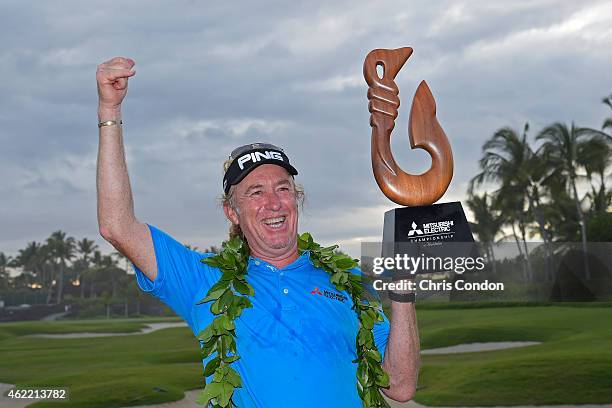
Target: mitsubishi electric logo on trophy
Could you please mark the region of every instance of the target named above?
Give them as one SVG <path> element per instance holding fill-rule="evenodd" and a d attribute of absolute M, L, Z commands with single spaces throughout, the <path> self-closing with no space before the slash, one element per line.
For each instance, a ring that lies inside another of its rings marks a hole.
<path fill-rule="evenodd" d="M 423 248 L 429 248 L 427 252 L 432 253 L 432 247 L 435 243 L 438 252 L 443 256 L 444 250 L 441 246 L 445 243 L 474 243 L 469 225 L 459 201 L 448 203 L 399 208 L 394 209 L 385 213 L 383 237 L 383 243 L 408 244 L 413 245 L 404 245 L 400 252 L 409 251 L 414 251 L 414 255 Z M 464 245 L 463 248 L 470 249 L 472 245 Z M 455 250 L 460 245 L 454 245 Z M 398 245 L 393 246 L 397 251 Z"/>
<path fill-rule="evenodd" d="M 446 221 L 432 222 L 421 224 L 421 228 L 419 230 L 417 223 L 413 221 L 411 225 L 412 229 L 408 233 L 407 237 L 413 237 L 409 242 L 416 242 L 429 241 L 453 238 L 454 233 L 452 228 L 454 224 L 453 220 Z"/>

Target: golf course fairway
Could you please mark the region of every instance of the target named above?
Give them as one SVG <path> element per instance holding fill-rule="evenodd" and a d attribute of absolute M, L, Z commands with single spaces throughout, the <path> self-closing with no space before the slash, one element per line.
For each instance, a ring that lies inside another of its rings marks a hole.
<path fill-rule="evenodd" d="M 418 388 L 415 401 L 430 406 L 488 406 L 580 404 L 603 404 L 612 402 L 612 308 L 609 304 L 591 305 L 587 308 L 580 305 L 521 306 L 468 308 L 456 306 L 441 308 L 418 308 L 418 319 L 422 348 L 427 349 L 468 343 L 506 341 L 537 341 L 543 344 L 513 349 L 466 353 L 423 356 Z M 202 370 L 197 342 L 189 328 L 170 328 L 135 336 L 57 339 L 38 338 L 27 335 L 45 333 L 103 332 L 138 332 L 145 323 L 179 321 L 175 319 L 104 319 L 72 321 L 0 323 L 0 382 L 25 387 L 68 387 L 70 395 L 69 401 L 60 402 L 42 401 L 33 403 L 30 407 L 118 407 L 159 403 L 181 399 L 184 391 L 203 387 Z"/>

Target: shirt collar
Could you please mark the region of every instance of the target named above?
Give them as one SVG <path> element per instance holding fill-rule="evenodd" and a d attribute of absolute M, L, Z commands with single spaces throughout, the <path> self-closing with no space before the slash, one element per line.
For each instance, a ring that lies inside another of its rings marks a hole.
<path fill-rule="evenodd" d="M 248 268 L 260 269 L 265 268 L 265 269 L 283 271 L 301 268 L 305 265 L 310 264 L 310 251 L 304 251 L 297 259 L 290 264 L 281 269 L 277 268 L 273 265 L 261 259 L 249 255 Z"/>

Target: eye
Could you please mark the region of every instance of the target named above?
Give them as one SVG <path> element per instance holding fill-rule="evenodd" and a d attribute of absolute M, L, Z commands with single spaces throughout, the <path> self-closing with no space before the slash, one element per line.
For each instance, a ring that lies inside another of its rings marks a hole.
<path fill-rule="evenodd" d="M 249 196 L 252 197 L 257 197 L 261 195 L 262 193 L 262 191 L 260 190 L 256 190 L 252 192 L 251 192 Z"/>

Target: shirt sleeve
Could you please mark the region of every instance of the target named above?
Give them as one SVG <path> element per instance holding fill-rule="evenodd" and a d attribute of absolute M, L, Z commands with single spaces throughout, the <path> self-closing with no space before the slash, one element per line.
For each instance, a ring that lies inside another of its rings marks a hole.
<path fill-rule="evenodd" d="M 157 265 L 157 275 L 154 281 L 150 279 L 134 265 L 138 285 L 142 291 L 149 293 L 158 298 L 192 326 L 191 312 L 193 307 L 200 299 L 194 299 L 197 293 L 205 293 L 221 275 L 219 271 L 201 262 L 201 260 L 215 254 L 201 254 L 188 248 L 154 226 L 148 225 L 153 242 Z"/>
<path fill-rule="evenodd" d="M 378 322 L 374 325 L 373 331 L 374 341 L 384 360 L 386 346 L 387 346 L 388 339 L 390 327 L 389 321 L 385 313 L 381 310 L 379 311 L 383 314 L 384 321 Z"/>

